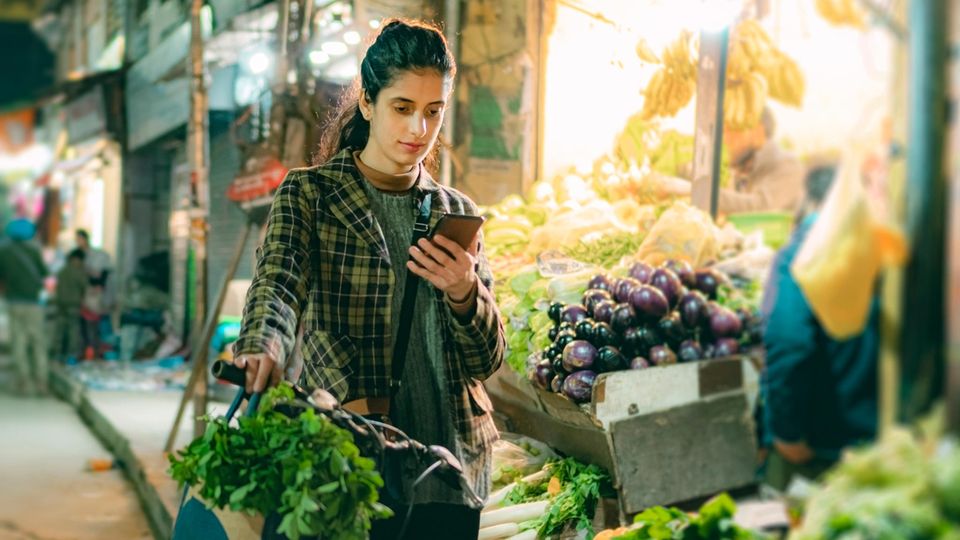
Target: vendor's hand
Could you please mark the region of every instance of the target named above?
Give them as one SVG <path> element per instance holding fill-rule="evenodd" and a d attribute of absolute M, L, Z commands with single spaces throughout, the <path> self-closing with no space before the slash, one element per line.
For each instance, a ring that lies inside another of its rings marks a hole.
<path fill-rule="evenodd" d="M 248 393 L 262 392 L 268 387 L 276 386 L 280 382 L 282 375 L 279 364 L 269 355 L 264 353 L 258 354 L 242 354 L 234 360 L 234 365 L 245 370 L 246 376 L 246 383 L 245 388 Z"/>
<path fill-rule="evenodd" d="M 457 243 L 441 235 L 436 235 L 432 239 L 422 238 L 417 245 L 409 248 L 410 259 L 407 264 L 408 269 L 445 293 L 451 298 L 458 300 L 464 299 L 473 292 L 477 279 L 476 270 L 475 272 L 479 243 L 476 235 L 472 241 L 470 250 L 465 250 Z"/>
<path fill-rule="evenodd" d="M 791 443 L 775 440 L 774 443 L 775 450 L 779 453 L 789 462 L 796 465 L 800 465 L 808 462 L 813 459 L 814 454 L 810 447 L 804 442 Z"/>

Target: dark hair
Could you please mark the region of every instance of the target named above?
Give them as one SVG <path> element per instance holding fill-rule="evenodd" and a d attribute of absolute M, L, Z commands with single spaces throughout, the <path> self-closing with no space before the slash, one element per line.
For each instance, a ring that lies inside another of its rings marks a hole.
<path fill-rule="evenodd" d="M 412 70 L 435 69 L 441 76 L 453 78 L 456 73 L 456 62 L 440 29 L 429 23 L 404 19 L 389 19 L 384 23 L 372 44 L 368 48 L 361 63 L 359 75 L 341 97 L 338 107 L 326 126 L 315 161 L 319 164 L 325 162 L 346 148 L 361 149 L 367 144 L 370 128 L 369 122 L 363 118 L 359 105 L 359 100 L 365 98 L 374 103 L 381 90 L 390 86 L 401 72 Z"/>
<path fill-rule="evenodd" d="M 75 248 L 68 253 L 67 258 L 68 261 L 72 259 L 77 259 L 81 261 L 85 261 L 85 252 L 79 248 Z"/>
<path fill-rule="evenodd" d="M 805 179 L 805 195 L 800 208 L 795 218 L 795 222 L 799 224 L 811 213 L 817 211 L 824 201 L 832 186 L 837 173 L 837 163 L 819 159 L 809 166 Z"/>
<path fill-rule="evenodd" d="M 80 237 L 81 237 L 88 242 L 89 242 L 89 234 L 86 230 L 82 229 L 77 229 L 76 231 L 76 235 Z"/>

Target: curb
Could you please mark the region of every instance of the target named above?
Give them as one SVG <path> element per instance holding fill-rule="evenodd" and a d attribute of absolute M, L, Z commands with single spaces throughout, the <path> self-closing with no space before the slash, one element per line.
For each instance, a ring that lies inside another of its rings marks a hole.
<path fill-rule="evenodd" d="M 155 539 L 164 540 L 171 538 L 173 527 L 173 518 L 168 511 L 155 487 L 147 479 L 143 465 L 131 448 L 129 440 L 124 437 L 89 400 L 84 386 L 70 377 L 69 373 L 61 365 L 51 364 L 50 369 L 50 377 L 51 389 L 59 398 L 73 406 L 82 420 L 87 424 L 91 431 L 113 455 L 127 479 L 133 486 Z"/>

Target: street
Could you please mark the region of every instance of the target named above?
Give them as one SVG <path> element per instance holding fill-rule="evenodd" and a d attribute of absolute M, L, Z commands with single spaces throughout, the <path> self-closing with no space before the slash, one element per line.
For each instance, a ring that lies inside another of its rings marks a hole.
<path fill-rule="evenodd" d="M 115 469 L 102 472 L 87 472 L 89 459 L 109 459 L 110 455 L 94 437 L 70 406 L 54 398 L 22 398 L 13 396 L 14 375 L 9 356 L 0 353 L 0 463 L 0 540 L 75 540 L 112 539 L 135 540 L 152 538 L 147 522 L 134 493 L 120 470 Z"/>

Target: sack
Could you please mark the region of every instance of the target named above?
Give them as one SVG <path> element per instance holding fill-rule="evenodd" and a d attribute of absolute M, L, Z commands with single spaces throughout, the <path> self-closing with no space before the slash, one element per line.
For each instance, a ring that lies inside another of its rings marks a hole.
<path fill-rule="evenodd" d="M 636 255 L 637 259 L 656 266 L 670 259 L 685 260 L 697 268 L 718 259 L 720 248 L 717 229 L 709 215 L 684 202 L 677 202 L 664 212 L 646 236 Z"/>
<path fill-rule="evenodd" d="M 834 338 L 842 340 L 859 334 L 865 327 L 879 274 L 884 264 L 901 264 L 905 257 L 905 243 L 901 235 L 876 222 L 872 216 L 861 180 L 858 155 L 848 151 L 838 168 L 837 175 L 816 221 L 805 238 L 791 267 L 791 272 L 816 317 L 828 334 Z"/>

